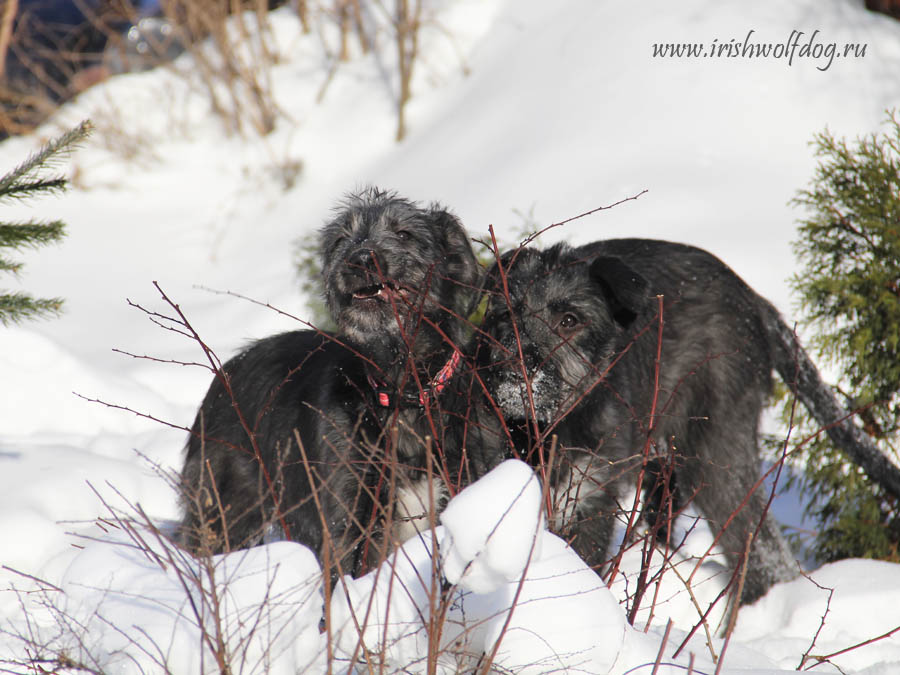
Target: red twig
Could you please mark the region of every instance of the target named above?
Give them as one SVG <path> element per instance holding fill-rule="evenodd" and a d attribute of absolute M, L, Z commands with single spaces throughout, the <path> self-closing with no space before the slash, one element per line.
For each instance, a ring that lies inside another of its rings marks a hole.
<path fill-rule="evenodd" d="M 829 661 L 833 658 L 849 652 L 869 645 L 874 643 L 891 637 L 900 631 L 900 625 L 880 635 L 826 655 L 822 656 L 813 655 L 809 657 L 818 661 L 805 670 L 809 670 Z"/>
<path fill-rule="evenodd" d="M 827 616 L 830 611 L 830 607 L 834 592 L 834 588 L 827 588 L 820 585 L 808 575 L 801 572 L 803 576 L 821 590 L 828 591 L 825 610 L 822 616 L 818 627 L 809 647 L 802 656 L 801 661 L 796 669 L 801 671 L 809 658 L 817 658 L 809 656 L 814 647 L 825 625 Z"/>

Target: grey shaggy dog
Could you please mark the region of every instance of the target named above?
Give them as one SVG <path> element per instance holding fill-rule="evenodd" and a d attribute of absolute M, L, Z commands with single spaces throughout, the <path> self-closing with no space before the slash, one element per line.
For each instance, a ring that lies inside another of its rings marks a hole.
<path fill-rule="evenodd" d="M 198 412 L 189 438 L 183 476 L 185 491 L 182 539 L 191 550 L 213 552 L 255 545 L 269 533 L 304 543 L 338 566 L 335 572 L 357 574 L 377 562 L 378 550 L 429 526 L 431 514 L 460 486 L 480 476 L 497 460 L 489 454 L 499 446 L 496 415 L 486 408 L 480 382 L 466 352 L 471 330 L 466 321 L 477 299 L 483 273 L 459 219 L 437 205 L 424 207 L 391 193 L 370 188 L 348 197 L 319 233 L 325 298 L 338 327 L 336 335 L 306 329 L 262 339 L 229 361 L 216 376 Z"/>
<path fill-rule="evenodd" d="M 753 535 L 741 601 L 748 604 L 761 596 L 775 583 L 795 577 L 797 567 L 774 519 L 766 511 L 767 491 L 756 487 L 760 474 L 757 428 L 771 385 L 772 367 L 778 367 L 786 381 L 793 381 L 798 347 L 775 309 L 753 291 L 721 261 L 701 249 L 663 241 L 626 239 L 602 241 L 574 249 L 561 244 L 543 251 L 525 248 L 507 253 L 491 274 L 495 288 L 483 327 L 490 338 L 490 388 L 513 432 L 520 452 L 540 453 L 546 462 L 550 436 L 558 436 L 557 468 L 552 478 L 556 502 L 556 525 L 586 561 L 597 567 L 607 561 L 616 514 L 632 506 L 621 502 L 643 465 L 645 447 L 657 461 L 674 451 L 677 491 L 682 501 L 691 500 L 713 528 L 733 570 L 741 564 L 749 535 Z M 664 298 L 662 335 L 660 341 L 658 295 Z M 509 293 L 502 290 L 504 275 Z"/>

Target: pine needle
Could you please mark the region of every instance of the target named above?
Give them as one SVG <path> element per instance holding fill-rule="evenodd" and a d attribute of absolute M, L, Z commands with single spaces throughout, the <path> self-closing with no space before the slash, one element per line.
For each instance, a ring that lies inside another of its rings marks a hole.
<path fill-rule="evenodd" d="M 66 187 L 65 177 L 40 178 L 36 175 L 41 171 L 51 168 L 63 160 L 91 133 L 93 126 L 89 120 L 85 120 L 74 128 L 51 140 L 26 160 L 0 179 L 0 200 L 6 197 L 19 198 L 32 195 L 25 193 L 37 194 L 49 191 L 61 191 Z"/>
<path fill-rule="evenodd" d="M 0 324 L 7 326 L 38 318 L 43 318 L 49 315 L 60 315 L 63 302 L 62 298 L 39 299 L 33 298 L 23 293 L 13 293 L 11 294 L 0 294 Z"/>
<path fill-rule="evenodd" d="M 0 246 L 20 250 L 26 248 L 35 248 L 61 240 L 65 234 L 65 225 L 61 220 L 46 222 L 31 221 L 19 223 L 0 222 Z"/>

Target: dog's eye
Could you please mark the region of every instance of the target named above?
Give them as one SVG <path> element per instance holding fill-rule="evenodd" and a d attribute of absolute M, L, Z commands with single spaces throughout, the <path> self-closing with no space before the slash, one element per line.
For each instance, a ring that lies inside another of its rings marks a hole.
<path fill-rule="evenodd" d="M 580 324 L 579 318 L 575 315 L 571 313 L 566 313 L 560 320 L 557 325 L 558 329 L 566 332 L 570 332 L 577 328 Z"/>
<path fill-rule="evenodd" d="M 396 236 L 403 241 L 409 241 L 412 237 L 411 233 L 406 230 L 399 230 L 396 232 Z"/>

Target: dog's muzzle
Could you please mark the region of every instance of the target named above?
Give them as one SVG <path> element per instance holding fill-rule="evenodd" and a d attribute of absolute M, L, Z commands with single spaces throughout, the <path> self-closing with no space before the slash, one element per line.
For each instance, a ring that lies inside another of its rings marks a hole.
<path fill-rule="evenodd" d="M 529 373 L 527 383 L 521 372 L 507 370 L 492 378 L 491 388 L 496 402 L 505 416 L 510 419 L 533 420 L 543 423 L 548 423 L 554 420 L 558 405 L 555 383 L 557 378 L 549 377 L 544 369 L 538 369 Z"/>
<path fill-rule="evenodd" d="M 370 248 L 360 248 L 353 252 L 346 260 L 343 276 L 343 284 L 352 302 L 361 302 L 374 301 L 387 302 L 401 299 L 407 295 L 397 282 L 389 276 L 387 262 L 374 250 Z"/>

